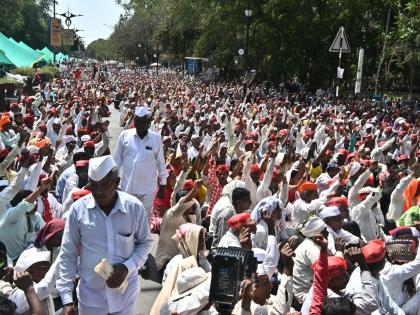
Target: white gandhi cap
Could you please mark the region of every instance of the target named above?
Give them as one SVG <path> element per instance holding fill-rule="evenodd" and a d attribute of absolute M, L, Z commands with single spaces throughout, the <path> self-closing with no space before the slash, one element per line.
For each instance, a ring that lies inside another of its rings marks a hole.
<path fill-rule="evenodd" d="M 138 106 L 140 107 L 136 107 L 135 112 L 135 116 L 139 117 L 143 117 L 151 115 L 150 114 L 147 108 L 143 106 Z"/>
<path fill-rule="evenodd" d="M 103 179 L 110 171 L 116 167 L 116 163 L 111 155 L 95 158 L 93 158 L 89 160 L 89 164 L 88 175 L 91 180 L 95 181 L 99 181 Z"/>
<path fill-rule="evenodd" d="M 319 214 L 320 218 L 322 219 L 326 219 L 326 218 L 339 216 L 341 213 L 339 208 L 335 206 L 330 206 L 332 207 L 325 207 Z"/>

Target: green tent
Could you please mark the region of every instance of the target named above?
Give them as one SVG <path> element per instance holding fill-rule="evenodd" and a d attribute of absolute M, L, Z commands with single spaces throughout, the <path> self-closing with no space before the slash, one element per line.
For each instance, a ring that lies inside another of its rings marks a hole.
<path fill-rule="evenodd" d="M 9 39 L 0 32 L 0 47 L 4 52 L 5 56 L 17 67 L 32 67 L 34 63 L 38 62 L 43 59 L 44 54 L 41 52 L 31 51 L 23 47 L 17 43 L 13 39 Z"/>
<path fill-rule="evenodd" d="M 64 54 L 61 52 L 56 55 L 56 60 L 60 62 L 63 61 L 68 60 L 69 58 L 69 56 Z"/>
<path fill-rule="evenodd" d="M 16 41 L 11 37 L 9 37 L 9 40 L 13 43 L 17 45 L 18 45 L 18 42 Z"/>
<path fill-rule="evenodd" d="M 7 57 L 4 52 L 0 49 L 0 64 L 13 65 L 13 62 L 8 58 Z"/>
<path fill-rule="evenodd" d="M 44 55 L 44 61 L 49 62 L 53 61 L 53 56 L 54 56 L 53 52 L 52 52 L 46 47 L 44 47 L 41 51 Z"/>
<path fill-rule="evenodd" d="M 23 42 L 21 41 L 17 44 L 20 46 L 26 49 L 31 52 L 36 52 L 36 50 L 34 50 L 26 44 Z"/>

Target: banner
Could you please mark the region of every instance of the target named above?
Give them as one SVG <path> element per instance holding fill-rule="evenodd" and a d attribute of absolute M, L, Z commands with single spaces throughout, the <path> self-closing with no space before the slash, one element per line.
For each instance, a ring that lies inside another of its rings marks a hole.
<path fill-rule="evenodd" d="M 73 29 L 62 29 L 62 36 L 63 46 L 73 46 L 74 44 L 74 33 Z"/>
<path fill-rule="evenodd" d="M 54 47 L 61 47 L 62 43 L 61 26 L 61 20 L 56 18 L 51 17 L 50 20 L 50 45 Z"/>

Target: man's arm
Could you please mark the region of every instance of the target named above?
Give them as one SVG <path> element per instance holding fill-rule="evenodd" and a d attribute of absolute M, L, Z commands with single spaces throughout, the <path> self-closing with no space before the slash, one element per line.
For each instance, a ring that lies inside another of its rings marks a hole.
<path fill-rule="evenodd" d="M 123 144 L 125 136 L 125 132 L 122 132 L 119 137 L 118 140 L 117 145 L 115 149 L 114 155 L 113 157 L 116 164 L 119 169 L 121 169 L 123 165 L 123 155 L 124 153 Z"/>
<path fill-rule="evenodd" d="M 164 187 L 167 183 L 167 179 L 168 175 L 166 169 L 163 146 L 161 138 L 159 136 L 158 143 L 158 150 L 156 154 L 156 158 L 157 166 L 159 177 L 159 185 Z"/>
<path fill-rule="evenodd" d="M 100 143 L 98 145 L 95 150 L 95 156 L 98 157 L 102 156 L 105 152 L 109 145 L 109 135 L 107 131 L 101 133 L 102 139 Z"/>
<path fill-rule="evenodd" d="M 6 157 L 0 165 L 0 174 L 1 174 L 11 165 L 18 154 L 20 149 L 19 146 L 14 146 L 13 148 Z"/>
<path fill-rule="evenodd" d="M 22 167 L 19 171 L 17 175 L 10 185 L 6 187 L 3 191 L 0 192 L 0 199 L 1 199 L 7 203 L 9 203 L 22 188 L 24 180 L 25 174 L 27 170 L 26 168 Z"/>

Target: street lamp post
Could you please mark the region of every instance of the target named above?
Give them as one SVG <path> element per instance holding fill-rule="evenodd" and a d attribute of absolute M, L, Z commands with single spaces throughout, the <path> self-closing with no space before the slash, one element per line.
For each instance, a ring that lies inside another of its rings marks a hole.
<path fill-rule="evenodd" d="M 249 43 L 249 35 L 250 23 L 252 15 L 252 11 L 251 9 L 247 9 L 245 10 L 246 24 L 247 24 L 246 31 L 246 40 L 245 59 L 245 65 L 244 84 L 244 98 L 246 95 L 247 90 L 246 75 L 248 71 L 248 63 Z"/>
<path fill-rule="evenodd" d="M 153 55 L 154 59 L 155 57 L 156 65 L 156 75 L 158 75 L 158 56 L 155 52 Z"/>
<path fill-rule="evenodd" d="M 249 42 L 249 34 L 250 22 L 252 15 L 252 10 L 250 9 L 246 9 L 245 12 L 247 28 L 246 29 L 246 41 L 245 60 L 245 71 L 248 71 L 248 60 Z"/>

